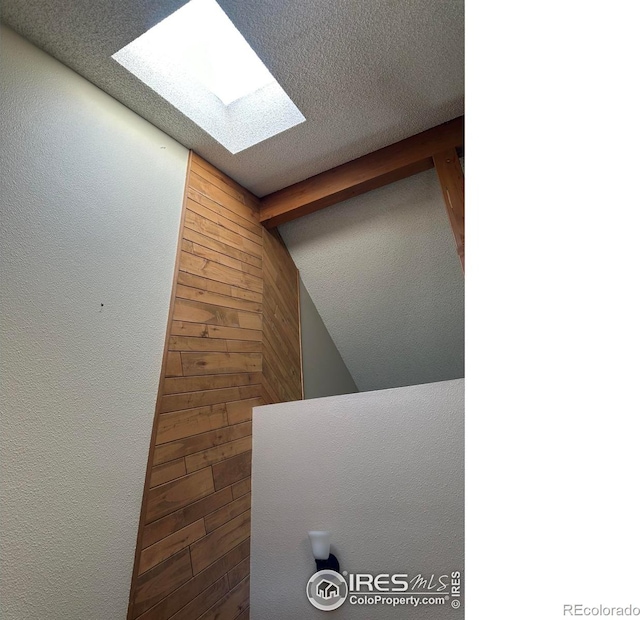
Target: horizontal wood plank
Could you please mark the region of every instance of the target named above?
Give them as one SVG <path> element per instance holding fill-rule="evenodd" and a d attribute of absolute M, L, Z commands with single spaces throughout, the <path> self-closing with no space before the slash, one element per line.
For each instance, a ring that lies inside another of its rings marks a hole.
<path fill-rule="evenodd" d="M 251 434 L 251 422 L 245 422 L 245 423 L 229 426 L 213 431 L 190 436 L 179 440 L 157 446 L 154 455 L 154 462 L 175 462 L 172 459 L 183 457 L 243 438 Z"/>
<path fill-rule="evenodd" d="M 181 357 L 179 352 L 167 352 L 165 372 L 165 377 L 174 377 L 182 375 L 182 368 Z"/>
<path fill-rule="evenodd" d="M 212 466 L 214 477 L 214 481 L 217 491 L 239 481 L 251 475 L 251 452 L 245 452 L 245 453 Z"/>
<path fill-rule="evenodd" d="M 143 550 L 141 554 L 139 572 L 141 574 L 152 568 L 175 553 L 185 548 L 206 535 L 204 519 L 201 519 L 177 531 L 165 538 Z"/>
<path fill-rule="evenodd" d="M 262 258 L 262 246 L 232 231 L 225 229 L 213 222 L 190 210 L 186 210 L 185 219 L 185 227 L 215 240 L 252 255 L 258 258 Z"/>
<path fill-rule="evenodd" d="M 226 443 L 220 445 L 203 451 L 185 456 L 186 467 L 188 472 L 193 472 L 209 466 L 220 462 L 243 453 L 250 452 L 252 445 L 252 438 L 250 436 Z"/>
<path fill-rule="evenodd" d="M 187 198 L 207 207 L 225 217 L 235 223 L 256 234 L 260 234 L 260 227 L 258 214 L 258 210 L 253 207 L 243 207 L 237 208 L 238 202 L 243 202 L 243 200 L 229 202 L 225 199 L 219 199 L 223 196 L 218 193 L 218 200 L 213 200 L 195 188 L 189 187 L 187 191 Z M 197 172 L 198 176 L 204 179 L 204 175 Z"/>
<path fill-rule="evenodd" d="M 241 497 L 213 512 L 205 516 L 205 527 L 207 534 L 220 527 L 229 521 L 250 509 L 251 507 L 251 494 L 246 494 Z"/>
<path fill-rule="evenodd" d="M 249 598 L 250 590 L 248 577 L 225 596 L 221 601 L 217 603 L 206 613 L 197 620 L 236 620 L 247 611 L 249 604 Z"/>
<path fill-rule="evenodd" d="M 262 293 L 234 286 L 228 283 L 217 281 L 196 273 L 191 273 L 180 266 L 180 270 L 178 274 L 178 284 L 184 285 L 189 287 L 222 295 L 236 299 L 251 301 L 262 304 Z M 191 260 L 202 260 L 187 253 L 185 254 Z M 197 263 L 195 263 L 192 272 L 196 272 Z M 228 300 L 225 300 L 226 305 L 229 305 Z"/>
<path fill-rule="evenodd" d="M 186 277 L 179 277 L 176 292 L 176 297 L 187 300 L 250 312 L 262 313 L 262 305 L 261 301 L 256 301 L 215 293 L 208 290 L 182 284 L 181 281 L 186 280 L 189 275 L 184 272 L 179 272 Z M 230 290 L 231 286 L 226 288 Z"/>
<path fill-rule="evenodd" d="M 151 471 L 150 488 L 155 487 L 185 475 L 187 474 L 184 459 L 178 458 L 175 460 L 166 462 L 161 465 L 153 467 Z"/>
<path fill-rule="evenodd" d="M 253 385 L 251 386 L 246 386 L 226 388 L 196 392 L 191 392 L 162 396 L 160 404 L 160 413 L 196 408 L 211 405 L 221 404 L 231 401 L 248 399 L 257 397 L 260 393 L 259 386 Z M 202 354 L 196 353 L 183 354 L 186 355 L 204 356 L 219 355 L 215 353 L 206 353 Z M 221 354 L 230 356 L 243 355 L 245 354 Z M 260 355 L 258 354 L 246 354 L 247 355 Z"/>
<path fill-rule="evenodd" d="M 198 257 L 203 258 L 254 276 L 260 278 L 262 277 L 262 267 L 257 267 L 222 253 L 210 249 L 205 246 L 190 242 L 184 241 L 182 249 Z"/>
<path fill-rule="evenodd" d="M 232 491 L 229 487 L 217 492 L 213 493 L 174 512 L 145 526 L 143 532 L 142 547 L 145 548 L 157 542 L 225 505 L 233 500 Z"/>
<path fill-rule="evenodd" d="M 171 616 L 171 620 L 195 620 L 201 617 L 209 609 L 218 602 L 222 600 L 224 596 L 228 594 L 229 590 L 228 579 L 228 575 L 224 575 L 191 600 L 188 604 L 178 611 L 175 615 Z"/>
<path fill-rule="evenodd" d="M 226 183 L 216 175 L 211 172 L 208 168 L 204 166 L 198 161 L 194 161 L 191 166 L 191 171 L 197 174 L 205 180 L 244 204 L 243 192 L 240 190 L 233 187 Z"/>
<path fill-rule="evenodd" d="M 250 510 L 226 523 L 190 546 L 191 558 L 194 574 L 198 573 L 217 560 L 218 558 L 227 553 L 234 547 L 250 536 Z"/>
<path fill-rule="evenodd" d="M 256 313 L 243 311 L 214 305 L 207 303 L 176 298 L 174 308 L 174 320 L 226 327 L 230 327 L 254 330 L 260 330 L 262 327 L 262 315 Z"/>
<path fill-rule="evenodd" d="M 193 337 L 185 337 L 175 336 L 170 338 L 169 343 L 169 350 L 201 352 L 260 352 L 262 347 L 260 342 L 235 340 L 217 339 Z"/>
<path fill-rule="evenodd" d="M 215 372 L 222 373 L 234 373 L 257 372 L 262 369 L 262 355 L 258 353 L 197 353 L 190 352 L 182 354 L 183 374 L 187 376 L 192 375 L 198 375 L 211 374 Z"/>
<path fill-rule="evenodd" d="M 252 420 L 252 408 L 258 406 L 265 404 L 261 396 L 254 398 L 245 400 L 241 400 L 227 403 L 227 418 L 230 425 L 238 424 Z"/>
<path fill-rule="evenodd" d="M 212 595 L 204 593 L 210 588 L 230 570 L 249 556 L 250 546 L 248 538 L 228 553 L 178 588 L 142 615 L 139 620 L 174 620 L 174 615 L 179 611 L 198 613 L 197 603 L 193 608 L 185 608 L 189 603 L 204 594 L 208 599 Z"/>
<path fill-rule="evenodd" d="M 181 508 L 209 494 L 214 491 L 212 473 L 209 467 L 184 476 L 179 479 L 148 490 L 148 497 L 146 519 L 146 524 Z"/>
<path fill-rule="evenodd" d="M 249 477 L 245 479 L 232 485 L 232 490 L 233 500 L 237 499 L 250 492 L 251 488 L 251 478 Z"/>
<path fill-rule="evenodd" d="M 201 257 L 185 251 L 181 251 L 180 264 L 180 270 L 215 281 L 230 285 L 239 288 L 259 293 L 262 292 L 263 284 L 261 278 L 248 274 L 206 258 Z"/>
<path fill-rule="evenodd" d="M 250 565 L 249 558 L 246 558 L 228 572 L 228 579 L 229 587 L 233 588 L 249 575 Z"/>
<path fill-rule="evenodd" d="M 228 422 L 225 403 L 215 405 L 203 406 L 159 415 L 156 443 L 159 445 L 196 434 L 214 430 L 226 426 Z"/>
<path fill-rule="evenodd" d="M 198 337 L 224 338 L 230 340 L 256 341 L 261 342 L 263 333 L 259 330 L 236 328 L 198 323 L 193 323 L 185 321 L 173 321 L 171 327 L 171 334 Z"/>
<path fill-rule="evenodd" d="M 252 254 L 249 254 L 231 246 L 190 229 L 184 228 L 182 232 L 183 240 L 192 242 L 194 244 L 201 246 L 225 255 L 260 269 L 262 268 L 262 259 Z"/>
<path fill-rule="evenodd" d="M 246 329 L 259 330 L 262 328 L 262 314 L 224 307 L 202 302 L 193 302 L 185 300 L 185 304 L 189 303 L 191 306 L 191 312 L 196 314 L 195 322 L 207 324 L 212 324 L 220 326 Z M 197 304 L 198 311 L 194 310 Z M 204 317 L 209 317 L 205 321 Z"/>
<path fill-rule="evenodd" d="M 257 215 L 257 207 L 259 204 L 259 199 L 248 190 L 233 179 L 216 168 L 205 159 L 200 156 L 196 153 L 192 152 L 192 163 L 205 169 L 217 177 L 226 185 L 231 188 L 238 190 L 243 196 L 242 202 L 253 209 Z"/>
<path fill-rule="evenodd" d="M 257 244 L 261 244 L 261 231 L 258 229 L 259 234 L 248 229 L 248 226 L 243 226 L 230 219 L 230 212 L 209 200 L 207 206 L 204 206 L 202 200 L 193 200 L 187 197 L 187 208 L 213 223 L 250 240 Z"/>
<path fill-rule="evenodd" d="M 136 618 L 171 592 L 189 580 L 193 576 L 189 549 L 187 548 L 172 556 L 157 566 L 138 577 L 133 597 L 132 614 Z"/>
<path fill-rule="evenodd" d="M 211 200 L 237 213 L 245 215 L 250 222 L 254 212 L 251 208 L 245 205 L 243 201 L 238 200 L 229 194 L 199 175 L 194 171 L 189 176 L 188 184 L 189 190 L 197 192 Z"/>
<path fill-rule="evenodd" d="M 164 381 L 164 394 L 172 394 L 184 392 L 201 391 L 230 387 L 238 387 L 251 384 L 259 384 L 261 379 L 260 373 L 244 373 L 240 374 L 208 375 L 199 376 L 166 378 Z"/>
<path fill-rule="evenodd" d="M 169 339 L 168 347 L 170 351 L 207 351 L 228 352 L 227 341 L 223 339 L 216 339 L 193 337 L 171 336 Z"/>

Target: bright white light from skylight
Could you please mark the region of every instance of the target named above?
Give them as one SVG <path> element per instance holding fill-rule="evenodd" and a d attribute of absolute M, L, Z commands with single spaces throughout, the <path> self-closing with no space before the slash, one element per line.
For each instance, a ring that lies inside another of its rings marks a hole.
<path fill-rule="evenodd" d="M 215 0 L 192 0 L 111 57 L 118 62 L 209 133 L 233 153 L 237 152 L 306 120 Z"/>

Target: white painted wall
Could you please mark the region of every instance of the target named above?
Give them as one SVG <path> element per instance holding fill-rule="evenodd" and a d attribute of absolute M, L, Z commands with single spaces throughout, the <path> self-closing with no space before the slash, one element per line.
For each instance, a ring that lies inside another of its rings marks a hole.
<path fill-rule="evenodd" d="M 1 579 L 0 616 L 5 620 L 102 620 L 123 619 L 126 613 L 144 477 L 166 328 L 187 159 L 187 150 L 54 59 L 4 27 L 1 32 L 2 100 L 0 119 L 2 320 L 0 336 L 2 381 L 0 399 L 2 410 L 1 467 Z"/>
<path fill-rule="evenodd" d="M 302 356 L 305 399 L 310 399 L 357 392 L 358 390 L 352 377 L 319 314 L 303 282 L 300 280 L 300 311 Z"/>
<path fill-rule="evenodd" d="M 251 609 L 254 620 L 295 620 L 327 617 L 307 602 L 304 585 L 315 570 L 306 531 L 323 528 L 332 532 L 332 549 L 340 561 L 342 569 L 351 572 L 437 574 L 463 569 L 464 451 L 463 405 L 464 379 L 438 383 L 260 407 L 254 409 L 252 492 Z M 423 608 L 353 607 L 347 601 L 331 618 L 352 620 L 449 619 L 461 619 L 464 613 L 451 607 Z"/>
<path fill-rule="evenodd" d="M 436 171 L 431 169 L 279 226 L 279 230 L 325 325 L 360 391 L 376 390 L 456 379 L 464 376 L 464 279 Z"/>

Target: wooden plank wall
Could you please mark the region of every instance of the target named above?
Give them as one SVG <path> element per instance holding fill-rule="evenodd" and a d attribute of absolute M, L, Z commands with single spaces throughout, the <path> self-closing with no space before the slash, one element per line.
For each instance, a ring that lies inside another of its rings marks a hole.
<path fill-rule="evenodd" d="M 258 199 L 192 152 L 189 162 L 182 228 L 161 384 L 152 436 L 128 614 L 130 620 L 246 620 L 249 616 L 249 551 L 251 492 L 251 423 L 253 406 L 302 398 L 299 320 L 298 272 L 281 241 L 260 225 Z"/>
<path fill-rule="evenodd" d="M 264 252 L 263 269 L 264 292 L 263 297 L 264 310 L 263 317 L 263 384 L 268 402 L 283 402 L 300 399 L 302 380 L 300 361 L 301 357 L 299 325 L 299 281 L 297 269 L 280 238 L 265 229 L 263 233 Z"/>

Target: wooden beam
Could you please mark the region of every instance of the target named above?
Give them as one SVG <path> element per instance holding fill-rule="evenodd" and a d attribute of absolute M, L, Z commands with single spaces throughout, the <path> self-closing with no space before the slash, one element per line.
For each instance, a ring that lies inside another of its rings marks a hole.
<path fill-rule="evenodd" d="M 450 148 L 433 155 L 435 166 L 439 179 L 457 248 L 458 255 L 464 272 L 465 259 L 464 240 L 464 174 L 455 148 Z"/>
<path fill-rule="evenodd" d="M 463 132 L 464 117 L 459 117 L 448 122 L 354 160 L 346 163 L 268 195 L 262 199 L 260 209 L 260 221 L 268 228 L 273 228 L 279 225 L 353 197 L 434 167 L 433 154 L 463 146 L 464 139 Z"/>

